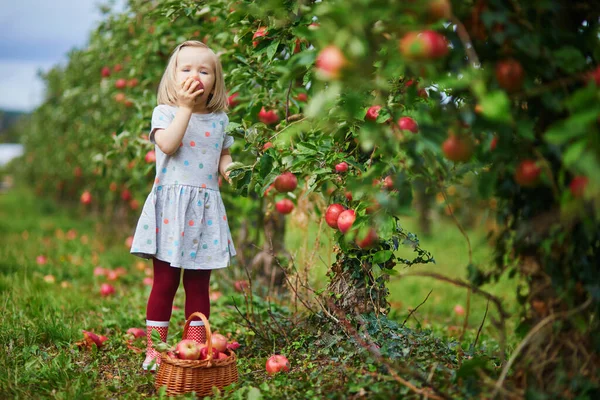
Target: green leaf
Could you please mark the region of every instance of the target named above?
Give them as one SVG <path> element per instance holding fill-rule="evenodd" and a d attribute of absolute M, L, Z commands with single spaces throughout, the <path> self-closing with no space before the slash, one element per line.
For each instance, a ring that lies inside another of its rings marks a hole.
<path fill-rule="evenodd" d="M 250 400 L 261 400 L 263 397 L 261 392 L 258 388 L 254 387 L 250 387 L 249 392 L 248 390 L 248 395 L 247 399 Z"/>
<path fill-rule="evenodd" d="M 267 56 L 269 61 L 272 60 L 273 57 L 277 51 L 278 45 L 279 47 L 280 42 L 281 41 L 277 40 L 275 41 L 274 41 L 268 46 L 267 51 Z"/>
<path fill-rule="evenodd" d="M 504 122 L 509 122 L 513 119 L 510 110 L 510 101 L 506 93 L 498 90 L 486 94 L 481 98 L 480 103 L 483 109 L 483 115 L 487 118 L 493 121 Z"/>
<path fill-rule="evenodd" d="M 585 67 L 586 63 L 585 58 L 581 52 L 576 48 L 572 46 L 563 46 L 553 52 L 553 57 L 551 57 L 557 66 L 561 69 L 569 73 L 574 73 L 580 71 Z"/>
<path fill-rule="evenodd" d="M 586 140 L 580 140 L 571 145 L 564 151 L 563 156 L 563 161 L 566 166 L 571 166 L 577 162 L 585 151 L 588 144 Z"/>
<path fill-rule="evenodd" d="M 393 253 L 391 250 L 382 250 L 380 251 L 379 251 L 373 255 L 373 263 L 379 264 L 380 263 L 384 263 L 388 261 L 391 257 Z"/>

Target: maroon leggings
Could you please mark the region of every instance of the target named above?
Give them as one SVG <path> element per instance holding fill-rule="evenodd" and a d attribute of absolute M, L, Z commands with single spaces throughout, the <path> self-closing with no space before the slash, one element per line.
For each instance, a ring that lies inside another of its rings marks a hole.
<path fill-rule="evenodd" d="M 169 263 L 153 258 L 154 276 L 152 289 L 148 300 L 146 318 L 152 321 L 169 321 L 171 316 L 173 303 L 174 298 L 180 283 L 181 273 L 181 269 L 170 266 Z M 211 270 L 184 270 L 183 275 L 183 282 L 185 293 L 185 312 L 186 320 L 193 312 L 200 311 L 208 318 L 210 314 L 209 291 L 209 286 Z"/>

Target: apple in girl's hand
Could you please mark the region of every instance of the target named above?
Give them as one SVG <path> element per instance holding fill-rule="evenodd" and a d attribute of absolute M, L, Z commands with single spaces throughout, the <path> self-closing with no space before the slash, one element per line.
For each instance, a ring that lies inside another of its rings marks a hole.
<path fill-rule="evenodd" d="M 280 214 L 287 214 L 291 213 L 294 208 L 294 204 L 291 200 L 286 198 L 287 199 L 283 199 L 276 202 L 275 206 L 277 210 Z"/>
<path fill-rule="evenodd" d="M 325 218 L 326 222 L 331 228 L 338 229 L 338 221 L 339 215 L 347 209 L 341 204 L 336 203 L 330 205 L 327 209 L 325 214 Z"/>
<path fill-rule="evenodd" d="M 154 163 L 156 160 L 156 154 L 154 150 L 151 150 L 147 152 L 145 156 L 145 161 L 148 163 Z"/>
<path fill-rule="evenodd" d="M 274 182 L 274 185 L 277 191 L 281 193 L 290 192 L 296 189 L 298 181 L 296 177 L 293 173 L 289 172 L 285 172 L 277 177 Z"/>
<path fill-rule="evenodd" d="M 355 211 L 351 209 L 341 212 L 339 215 L 337 223 L 340 231 L 345 234 L 350 229 L 354 222 L 356 218 L 355 213 Z"/>
<path fill-rule="evenodd" d="M 199 358 L 200 360 L 204 360 L 208 358 L 208 346 L 204 344 L 198 346 L 200 346 Z M 214 359 L 218 359 L 219 355 L 219 350 L 217 350 L 213 345 L 212 350 L 212 358 Z"/>
<path fill-rule="evenodd" d="M 218 333 L 214 333 L 213 335 L 212 333 L 212 346 L 219 351 L 224 352 L 227 348 L 227 342 L 228 342 L 227 338 L 223 335 Z"/>
<path fill-rule="evenodd" d="M 115 289 L 114 288 L 111 284 L 103 283 L 100 288 L 100 294 L 105 297 L 111 295 L 115 293 Z"/>
<path fill-rule="evenodd" d="M 348 165 L 346 162 L 342 162 L 338 164 L 335 167 L 336 172 L 341 173 L 347 172 L 348 170 Z"/>
<path fill-rule="evenodd" d="M 372 106 L 368 109 L 366 114 L 365 117 L 367 120 L 376 121 L 377 118 L 380 110 L 382 107 L 378 105 L 374 105 L 376 106 Z"/>
<path fill-rule="evenodd" d="M 288 360 L 285 356 L 281 355 L 273 355 L 266 361 L 266 370 L 269 375 L 272 375 L 279 372 L 288 372 L 290 368 L 290 364 Z"/>
<path fill-rule="evenodd" d="M 182 339 L 176 346 L 176 351 L 180 359 L 189 360 L 197 360 L 200 358 L 201 350 L 200 345 L 195 341 L 191 339 Z"/>
<path fill-rule="evenodd" d="M 204 89 L 204 86 L 201 80 L 198 76 L 192 76 L 192 79 L 198 82 L 199 82 L 199 84 L 195 90 L 198 91 L 196 90 Z"/>

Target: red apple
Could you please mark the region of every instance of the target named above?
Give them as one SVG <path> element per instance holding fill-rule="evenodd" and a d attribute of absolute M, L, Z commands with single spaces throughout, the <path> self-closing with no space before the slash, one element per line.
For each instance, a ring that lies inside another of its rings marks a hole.
<path fill-rule="evenodd" d="M 145 330 L 141 328 L 136 328 L 132 327 L 134 328 L 129 328 L 126 333 L 132 337 L 134 339 L 135 339 L 142 337 L 146 337 L 146 330 Z"/>
<path fill-rule="evenodd" d="M 218 355 L 217 359 L 222 360 L 229 358 L 229 357 L 226 353 L 222 352 L 219 352 Z"/>
<path fill-rule="evenodd" d="M 45 265 L 47 263 L 47 259 L 46 256 L 42 255 L 38 255 L 36 258 L 36 263 L 39 265 Z"/>
<path fill-rule="evenodd" d="M 382 107 L 378 105 L 373 105 L 375 106 L 371 106 L 367 111 L 366 116 L 365 114 L 365 119 L 373 121 L 377 121 L 376 120 L 379 114 L 379 112 Z"/>
<path fill-rule="evenodd" d="M 117 102 L 121 103 L 125 101 L 126 99 L 125 93 L 119 92 L 115 94 L 114 99 Z"/>
<path fill-rule="evenodd" d="M 390 191 L 394 190 L 394 182 L 392 177 L 388 175 L 388 176 L 385 177 L 382 183 L 383 187 L 387 190 Z"/>
<path fill-rule="evenodd" d="M 124 189 L 121 193 L 121 198 L 123 201 L 127 201 L 131 200 L 131 193 L 128 189 Z"/>
<path fill-rule="evenodd" d="M 574 176 L 569 185 L 569 188 L 574 198 L 579 198 L 583 196 L 585 192 L 585 189 L 588 183 L 588 178 L 585 176 Z"/>
<path fill-rule="evenodd" d="M 286 198 L 281 200 L 277 201 L 275 205 L 278 212 L 282 214 L 287 214 L 291 213 L 294 208 L 294 203 L 289 199 Z"/>
<path fill-rule="evenodd" d="M 127 85 L 127 81 L 125 79 L 121 78 L 115 82 L 115 87 L 118 89 L 122 89 L 126 87 Z"/>
<path fill-rule="evenodd" d="M 273 147 L 273 143 L 272 142 L 268 142 L 263 145 L 262 150 L 265 151 L 270 148 Z"/>
<path fill-rule="evenodd" d="M 340 213 L 337 222 L 338 228 L 341 232 L 345 234 L 348 230 L 349 231 L 353 224 L 356 218 L 355 211 L 351 209 L 349 209 Z"/>
<path fill-rule="evenodd" d="M 143 284 L 147 286 L 152 286 L 153 284 L 153 278 L 149 277 L 145 277 L 143 280 Z"/>
<path fill-rule="evenodd" d="M 240 94 L 236 92 L 228 97 L 227 99 L 228 103 L 228 106 L 232 108 L 239 104 L 239 101 L 235 99 L 240 96 L 238 95 Z"/>
<path fill-rule="evenodd" d="M 345 197 L 347 200 L 347 201 L 351 202 L 353 200 L 353 196 L 351 192 L 350 191 L 346 191 L 345 193 Z"/>
<path fill-rule="evenodd" d="M 347 172 L 348 170 L 348 165 L 346 162 L 342 162 L 338 164 L 335 167 L 336 172 L 341 173 Z"/>
<path fill-rule="evenodd" d="M 135 210 L 139 209 L 140 204 L 137 199 L 133 199 L 129 201 L 129 206 L 131 210 Z"/>
<path fill-rule="evenodd" d="M 91 203 L 92 201 L 92 196 L 90 192 L 88 191 L 84 191 L 82 194 L 80 199 L 81 203 L 87 205 Z"/>
<path fill-rule="evenodd" d="M 509 92 L 516 92 L 522 88 L 524 79 L 524 71 L 520 61 L 513 59 L 507 59 L 497 62 L 495 70 L 496 78 L 500 87 Z"/>
<path fill-rule="evenodd" d="M 242 293 L 249 289 L 249 282 L 245 280 L 237 280 L 239 281 L 235 281 L 234 286 L 235 291 Z"/>
<path fill-rule="evenodd" d="M 490 151 L 491 151 L 495 150 L 497 146 L 498 138 L 497 136 L 494 136 L 490 144 Z"/>
<path fill-rule="evenodd" d="M 208 357 L 208 346 L 205 344 L 200 344 L 199 347 L 200 348 L 199 357 L 200 360 L 206 360 Z M 220 352 L 213 345 L 212 350 L 212 359 L 218 359 L 219 357 Z"/>
<path fill-rule="evenodd" d="M 198 76 L 192 76 L 192 79 L 198 82 L 200 84 L 196 87 L 196 91 L 204 88 L 203 82 L 201 80 Z"/>
<path fill-rule="evenodd" d="M 237 350 L 240 346 L 240 344 L 236 341 L 234 341 L 227 344 L 227 349 L 230 350 Z"/>
<path fill-rule="evenodd" d="M 120 72 L 123 68 L 121 64 L 116 64 L 113 68 L 113 72 Z"/>
<path fill-rule="evenodd" d="M 450 19 L 452 14 L 451 5 L 449 0 L 430 0 L 428 6 L 428 13 L 429 17 L 433 20 L 446 19 Z"/>
<path fill-rule="evenodd" d="M 131 88 L 133 88 L 137 86 L 139 82 L 137 78 L 132 78 L 127 82 L 127 86 Z"/>
<path fill-rule="evenodd" d="M 182 339 L 176 346 L 176 350 L 178 358 L 186 360 L 198 360 L 200 357 L 200 353 L 201 349 L 198 343 L 191 339 Z"/>
<path fill-rule="evenodd" d="M 253 47 L 257 47 L 259 43 L 259 41 L 254 39 L 262 38 L 260 37 L 266 37 L 267 33 L 267 27 L 259 27 L 255 32 L 253 35 L 252 40 L 253 38 Z"/>
<path fill-rule="evenodd" d="M 456 162 L 464 162 L 468 161 L 471 157 L 473 153 L 473 146 L 470 138 L 463 136 L 459 136 L 454 134 L 450 134 L 450 136 L 443 142 L 442 146 L 442 150 L 444 154 L 447 159 Z"/>
<path fill-rule="evenodd" d="M 591 81 L 594 81 L 596 85 L 596 86 L 600 86 L 600 66 L 599 66 L 592 71 L 587 74 L 586 73 L 586 78 Z"/>
<path fill-rule="evenodd" d="M 133 240 L 133 236 L 129 236 L 126 238 L 125 245 L 126 247 L 130 248 L 132 246 Z"/>
<path fill-rule="evenodd" d="M 102 68 L 101 73 L 102 77 L 109 77 L 111 73 L 111 72 L 110 68 L 105 66 L 105 67 Z"/>
<path fill-rule="evenodd" d="M 357 236 L 355 241 L 358 246 L 359 247 L 363 249 L 370 247 L 375 243 L 377 242 L 378 238 L 378 236 L 374 228 L 369 228 L 369 230 L 366 235 L 358 236 Z"/>
<path fill-rule="evenodd" d="M 297 101 L 302 102 L 307 102 L 308 98 L 307 94 L 305 93 L 299 93 L 296 97 Z"/>
<path fill-rule="evenodd" d="M 446 38 L 441 34 L 437 32 L 429 30 L 425 30 L 423 31 L 416 31 L 408 32 L 399 42 L 400 51 L 405 58 L 415 60 L 426 60 L 442 58 L 447 54 L 449 50 Z"/>
<path fill-rule="evenodd" d="M 115 289 L 114 288 L 111 284 L 103 283 L 102 285 L 101 283 L 100 292 L 101 296 L 105 297 L 111 295 L 115 293 Z"/>
<path fill-rule="evenodd" d="M 262 107 L 258 114 L 258 118 L 259 120 L 267 125 L 271 125 L 277 123 L 279 120 L 279 118 L 276 112 L 277 111 L 272 110 L 266 111 L 264 107 Z"/>
<path fill-rule="evenodd" d="M 293 173 L 289 172 L 285 172 L 277 177 L 274 182 L 274 185 L 277 191 L 281 193 L 290 192 L 296 189 L 298 182 L 296 177 Z"/>
<path fill-rule="evenodd" d="M 321 78 L 327 80 L 339 78 L 341 69 L 347 64 L 346 60 L 343 54 L 339 48 L 333 45 L 330 45 L 321 50 L 316 59 L 317 75 Z"/>
<path fill-rule="evenodd" d="M 538 182 L 541 174 L 541 168 L 537 165 L 536 161 L 527 159 L 520 162 L 516 169 L 514 177 L 516 182 L 521 186 L 527 187 L 531 187 L 535 186 Z"/>
<path fill-rule="evenodd" d="M 338 221 L 339 215 L 347 209 L 341 204 L 336 203 L 330 205 L 327 209 L 325 214 L 325 218 L 326 222 L 331 228 L 338 229 Z"/>
<path fill-rule="evenodd" d="M 281 355 L 273 355 L 266 361 L 266 370 L 269 375 L 272 375 L 279 372 L 288 372 L 290 368 L 290 364 L 288 360 L 285 356 Z"/>
<path fill-rule="evenodd" d="M 108 339 L 104 336 L 100 336 L 92 332 L 84 330 L 82 330 L 83 335 L 86 343 L 88 347 L 92 347 L 90 346 L 95 345 L 98 347 L 96 348 L 100 348 L 104 345 L 102 344 Z M 103 341 L 101 337 L 105 339 Z"/>
<path fill-rule="evenodd" d="M 419 130 L 418 125 L 412 118 L 408 117 L 400 117 L 398 121 L 398 125 L 401 130 L 406 130 L 411 131 L 411 132 L 416 134 Z"/>
<path fill-rule="evenodd" d="M 156 160 L 156 154 L 154 150 L 151 150 L 147 152 L 145 156 L 145 161 L 148 163 L 154 163 Z"/>
<path fill-rule="evenodd" d="M 95 267 L 93 272 L 94 276 L 105 276 L 108 270 L 100 266 L 96 266 L 98 267 Z"/>
<path fill-rule="evenodd" d="M 460 305 L 455 305 L 454 310 L 455 314 L 461 316 L 465 314 L 465 309 Z"/>
<path fill-rule="evenodd" d="M 212 346 L 220 352 L 222 352 L 226 351 L 227 347 L 228 340 L 227 339 L 224 335 L 217 333 L 213 333 L 212 336 Z"/>

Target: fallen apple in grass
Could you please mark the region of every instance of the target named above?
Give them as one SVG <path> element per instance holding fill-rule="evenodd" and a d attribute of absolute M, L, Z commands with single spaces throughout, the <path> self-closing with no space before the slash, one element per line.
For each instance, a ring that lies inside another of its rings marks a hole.
<path fill-rule="evenodd" d="M 465 314 L 465 310 L 463 306 L 459 305 L 455 305 L 454 310 L 455 314 L 461 316 Z"/>
<path fill-rule="evenodd" d="M 235 291 L 242 293 L 249 289 L 249 282 L 245 280 L 239 280 L 234 283 L 234 287 Z"/>
<path fill-rule="evenodd" d="M 100 294 L 104 297 L 111 295 L 115 293 L 115 288 L 111 284 L 103 283 L 100 288 Z"/>
<path fill-rule="evenodd" d="M 236 341 L 234 341 L 227 344 L 227 349 L 230 350 L 237 350 L 240 346 L 240 344 Z"/>
<path fill-rule="evenodd" d="M 145 330 L 141 328 L 129 328 L 127 331 L 127 335 L 131 336 L 134 340 L 135 339 L 146 336 L 146 330 Z"/>
<path fill-rule="evenodd" d="M 290 368 L 290 364 L 288 360 L 285 356 L 281 355 L 273 355 L 266 361 L 266 370 L 269 375 L 272 375 L 281 372 L 288 372 Z"/>
<path fill-rule="evenodd" d="M 84 341 L 83 345 L 89 348 L 94 345 L 98 348 L 101 348 L 106 340 L 108 340 L 108 338 L 107 337 L 102 335 L 98 335 L 92 332 L 84 330 L 82 330 L 83 335 L 84 337 Z"/>
<path fill-rule="evenodd" d="M 201 353 L 201 348 L 199 344 L 195 341 L 191 339 L 182 339 L 176 346 L 176 351 L 178 358 L 186 360 L 199 360 Z"/>

